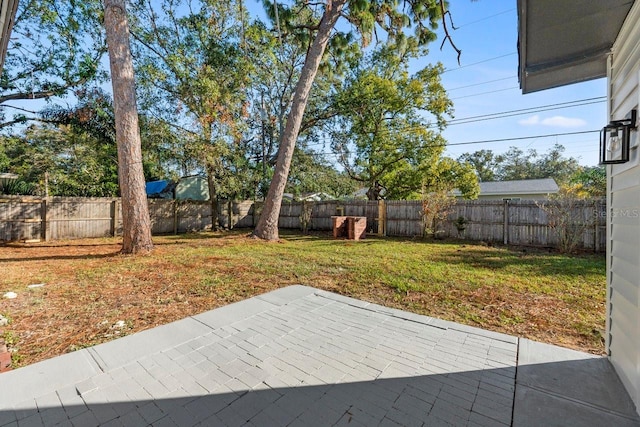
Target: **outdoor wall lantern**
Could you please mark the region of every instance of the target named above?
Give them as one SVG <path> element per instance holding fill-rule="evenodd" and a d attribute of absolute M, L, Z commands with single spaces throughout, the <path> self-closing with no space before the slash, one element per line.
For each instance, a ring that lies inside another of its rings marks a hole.
<path fill-rule="evenodd" d="M 634 108 L 625 119 L 613 121 L 603 128 L 600 134 L 600 164 L 617 164 L 629 162 L 630 133 L 632 129 L 636 129 L 637 112 Z"/>

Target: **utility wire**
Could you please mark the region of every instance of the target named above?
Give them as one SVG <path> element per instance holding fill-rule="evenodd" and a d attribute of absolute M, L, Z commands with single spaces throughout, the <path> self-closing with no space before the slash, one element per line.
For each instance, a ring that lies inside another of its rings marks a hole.
<path fill-rule="evenodd" d="M 441 74 L 465 68 L 470 67 L 488 62 L 507 57 L 517 55 L 517 51 L 512 53 L 506 54 L 487 59 L 473 63 L 461 66 L 455 68 L 445 69 Z"/>
<path fill-rule="evenodd" d="M 509 117 L 526 114 L 535 113 L 559 109 L 569 108 L 582 106 L 605 102 L 607 97 L 597 97 L 595 98 L 591 98 L 567 102 L 561 103 L 551 104 L 523 109 L 512 110 L 501 112 L 475 116 L 458 119 L 454 119 L 448 122 L 448 125 L 462 124 L 476 122 L 476 121 L 496 119 Z"/>
<path fill-rule="evenodd" d="M 517 9 L 515 8 L 510 8 L 512 9 L 505 10 L 501 12 L 496 13 L 492 15 L 481 18 L 477 20 L 465 23 L 455 28 L 458 29 L 478 23 L 482 22 L 501 15 L 512 12 L 513 11 Z"/>
<path fill-rule="evenodd" d="M 507 77 L 478 83 L 468 85 L 457 87 L 450 89 L 448 89 L 445 91 L 450 92 L 471 87 L 474 87 L 483 85 L 512 79 L 516 78 L 516 76 L 509 76 L 511 77 Z"/>
<path fill-rule="evenodd" d="M 452 101 L 467 98 L 485 95 L 488 94 L 492 94 L 494 93 L 507 91 L 520 88 L 518 86 L 514 86 L 512 87 L 496 90 L 467 95 L 454 98 L 451 98 Z"/>
<path fill-rule="evenodd" d="M 487 16 L 480 18 L 476 20 L 464 23 L 460 25 L 456 26 L 453 27 L 454 30 L 459 30 L 466 27 L 471 26 L 478 23 L 483 22 L 504 14 L 509 13 L 515 10 L 516 10 L 516 8 L 513 8 Z"/>
<path fill-rule="evenodd" d="M 594 133 L 599 133 L 600 129 L 595 130 L 551 134 L 535 135 L 531 136 L 497 139 L 484 140 L 442 144 L 436 144 L 426 145 L 425 148 L 429 148 L 446 147 L 455 146 L 472 145 L 492 143 L 514 141 L 548 138 L 553 137 L 574 135 Z M 335 156 L 338 154 L 334 152 L 314 152 L 314 154 L 322 156 Z"/>
<path fill-rule="evenodd" d="M 523 109 L 511 110 L 483 115 L 473 116 L 458 119 L 454 119 L 448 122 L 446 126 L 462 125 L 481 121 L 492 120 L 527 114 L 574 107 L 589 105 L 606 101 L 606 97 L 594 97 L 559 103 L 550 104 L 527 108 Z M 429 126 L 408 126 L 395 129 L 393 131 L 406 131 L 417 130 L 427 128 L 433 128 L 437 125 L 431 125 Z M 324 145 L 332 141 L 324 137 L 322 142 L 308 144 L 305 146 L 310 147 Z"/>
<path fill-rule="evenodd" d="M 593 133 L 600 133 L 600 128 L 595 130 L 585 131 L 571 132 L 551 134 L 538 135 L 522 137 L 509 138 L 488 140 L 472 141 L 446 144 L 446 146 L 455 146 L 468 145 L 490 143 L 501 142 L 514 141 L 545 138 L 563 136 L 584 134 Z"/>

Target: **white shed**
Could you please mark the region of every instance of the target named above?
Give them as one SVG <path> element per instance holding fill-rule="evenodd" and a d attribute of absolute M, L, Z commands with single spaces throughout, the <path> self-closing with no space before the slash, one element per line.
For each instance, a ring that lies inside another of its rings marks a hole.
<path fill-rule="evenodd" d="M 520 69 L 519 75 L 522 91 L 526 93 L 606 76 L 608 80 L 608 117 L 603 117 L 601 127 L 615 120 L 623 120 L 633 109 L 638 110 L 640 100 L 640 2 L 625 0 L 592 1 L 580 0 L 518 0 Z M 637 128 L 631 131 L 629 162 L 607 165 L 607 336 L 606 342 L 609 359 L 638 409 L 640 405 L 640 147 L 640 140 Z"/>

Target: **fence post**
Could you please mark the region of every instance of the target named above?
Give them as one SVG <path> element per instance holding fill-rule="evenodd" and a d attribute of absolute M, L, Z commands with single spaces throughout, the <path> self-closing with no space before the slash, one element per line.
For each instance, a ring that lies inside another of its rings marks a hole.
<path fill-rule="evenodd" d="M 503 212 L 504 210 L 503 233 L 503 242 L 506 246 L 507 245 L 509 240 L 508 231 L 508 226 L 509 204 L 509 200 L 505 198 L 504 203 L 504 207 Z"/>
<path fill-rule="evenodd" d="M 47 233 L 48 215 L 47 199 L 45 197 L 41 202 L 41 240 L 46 242 L 49 238 L 49 233 Z"/>
<path fill-rule="evenodd" d="M 117 232 L 119 219 L 118 218 L 119 208 L 119 204 L 118 199 L 112 201 L 112 209 L 113 210 L 112 217 L 112 233 L 113 237 L 117 237 Z"/>
<path fill-rule="evenodd" d="M 381 236 L 386 236 L 387 223 L 386 206 L 385 201 L 382 199 L 378 201 L 378 234 Z"/>
<path fill-rule="evenodd" d="M 179 224 L 178 200 L 174 198 L 173 203 L 173 234 L 176 235 L 178 234 Z"/>
<path fill-rule="evenodd" d="M 594 252 L 599 254 L 600 250 L 600 213 L 599 204 L 600 204 L 597 198 L 594 202 L 594 228 L 595 226 L 594 233 Z"/>

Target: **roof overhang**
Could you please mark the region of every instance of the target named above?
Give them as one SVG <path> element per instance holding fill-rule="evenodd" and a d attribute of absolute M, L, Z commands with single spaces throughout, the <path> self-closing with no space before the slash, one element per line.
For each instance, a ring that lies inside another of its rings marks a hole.
<path fill-rule="evenodd" d="M 0 0 L 0 72 L 2 70 L 7 51 L 8 44 L 18 5 L 18 0 Z"/>
<path fill-rule="evenodd" d="M 523 94 L 603 77 L 607 75 L 607 57 L 635 0 L 608 0 L 604 1 L 588 0 L 518 0 L 518 19 L 519 81 Z"/>

